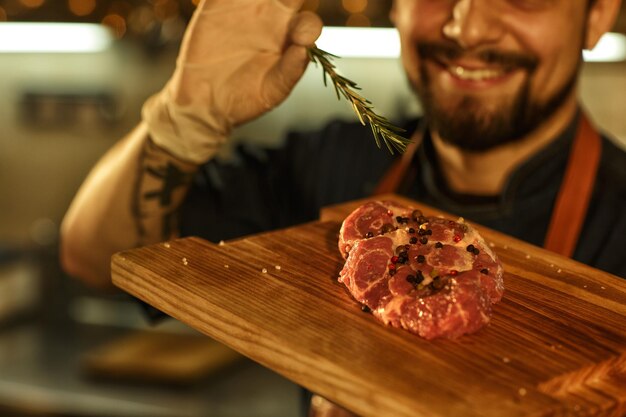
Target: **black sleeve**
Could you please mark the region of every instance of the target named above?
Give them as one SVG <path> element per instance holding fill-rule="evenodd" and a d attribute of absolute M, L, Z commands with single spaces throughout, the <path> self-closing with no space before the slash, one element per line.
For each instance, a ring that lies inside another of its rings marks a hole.
<path fill-rule="evenodd" d="M 274 187 L 270 182 L 270 164 L 268 151 L 240 147 L 235 150 L 233 157 L 226 162 L 214 160 L 202 166 L 197 175 L 180 212 L 181 236 L 199 236 L 214 242 L 230 239 L 271 229 L 275 226 L 277 219 L 272 197 Z"/>
<path fill-rule="evenodd" d="M 290 133 L 281 149 L 260 149 L 249 146 L 241 146 L 237 148 L 232 159 L 227 162 L 212 161 L 203 166 L 197 176 L 181 211 L 180 225 L 183 236 L 194 235 L 215 242 L 293 225 L 317 219 L 321 207 L 366 196 L 370 194 L 382 174 L 392 161 L 392 155 L 386 150 L 377 148 L 368 128 L 355 123 L 345 123 L 336 121 L 317 132 Z"/>

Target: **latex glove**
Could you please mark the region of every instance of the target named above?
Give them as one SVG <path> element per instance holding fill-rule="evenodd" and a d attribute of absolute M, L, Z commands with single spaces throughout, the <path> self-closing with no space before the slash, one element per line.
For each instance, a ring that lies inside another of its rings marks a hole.
<path fill-rule="evenodd" d="M 185 33 L 173 75 L 164 88 L 144 104 L 142 115 L 152 139 L 157 145 L 184 160 L 199 164 L 211 158 L 228 137 L 233 127 L 256 118 L 284 101 L 303 74 L 309 61 L 305 47 L 314 44 L 321 32 L 323 22 L 313 12 L 298 12 L 304 0 L 204 0 L 199 4 Z"/>

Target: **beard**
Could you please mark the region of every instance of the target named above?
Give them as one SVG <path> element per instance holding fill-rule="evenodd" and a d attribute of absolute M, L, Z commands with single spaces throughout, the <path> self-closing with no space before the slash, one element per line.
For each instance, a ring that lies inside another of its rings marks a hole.
<path fill-rule="evenodd" d="M 417 47 L 420 55 L 420 67 L 421 85 L 413 85 L 423 107 L 426 118 L 429 124 L 445 142 L 452 144 L 464 150 L 478 152 L 485 151 L 502 145 L 520 140 L 534 130 L 557 111 L 565 102 L 575 87 L 579 65 L 563 86 L 547 99 L 540 101 L 532 97 L 531 81 L 539 60 L 533 56 L 514 53 L 486 50 L 474 55 L 489 64 L 497 64 L 505 70 L 522 69 L 528 72 L 526 80 L 514 96 L 502 102 L 490 109 L 478 98 L 468 95 L 452 106 L 444 106 L 440 101 L 431 87 L 432 83 L 424 61 L 429 58 L 439 62 L 451 61 L 465 53 L 459 46 L 447 44 L 421 43 Z"/>

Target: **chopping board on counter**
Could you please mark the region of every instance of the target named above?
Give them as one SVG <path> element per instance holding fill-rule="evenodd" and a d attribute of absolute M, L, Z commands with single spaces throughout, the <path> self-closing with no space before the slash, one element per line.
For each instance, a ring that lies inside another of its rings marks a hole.
<path fill-rule="evenodd" d="M 319 221 L 217 244 L 191 237 L 117 253 L 112 259 L 112 282 L 122 289 L 270 369 L 364 417 L 469 416 L 626 416 L 626 280 L 584 265 L 474 224 L 504 264 L 505 293 L 501 302 L 495 305 L 491 324 L 476 333 L 453 340 L 427 341 L 404 330 L 386 327 L 361 308 L 336 279 L 344 263 L 336 246 L 341 220 L 364 200 L 324 208 Z M 413 205 L 428 215 L 448 215 L 405 198 L 390 195 L 382 197 Z"/>

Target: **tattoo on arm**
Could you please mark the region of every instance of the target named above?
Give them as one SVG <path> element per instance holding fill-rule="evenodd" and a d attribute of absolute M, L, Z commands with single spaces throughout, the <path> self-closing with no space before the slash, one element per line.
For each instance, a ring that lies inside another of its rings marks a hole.
<path fill-rule="evenodd" d="M 132 204 L 132 212 L 136 227 L 136 232 L 139 240 L 137 245 L 143 245 L 169 239 L 178 232 L 177 215 L 177 210 L 185 195 L 190 185 L 197 167 L 192 164 L 177 160 L 155 145 L 148 138 L 140 154 Z"/>

